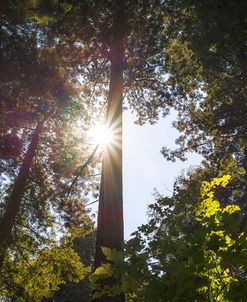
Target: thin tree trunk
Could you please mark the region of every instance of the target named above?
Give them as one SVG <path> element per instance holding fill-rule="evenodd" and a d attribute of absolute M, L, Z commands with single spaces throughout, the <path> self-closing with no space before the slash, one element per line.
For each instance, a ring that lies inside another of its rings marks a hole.
<path fill-rule="evenodd" d="M 11 241 L 12 232 L 15 222 L 16 217 L 20 209 L 21 205 L 21 201 L 28 178 L 32 161 L 35 154 L 39 139 L 39 135 L 41 131 L 41 123 L 38 123 L 35 130 L 28 148 L 18 175 L 14 184 L 13 189 L 10 196 L 6 206 L 6 209 L 3 216 L 0 221 L 0 270 L 1 270 L 4 260 L 7 249 Z"/>
<path fill-rule="evenodd" d="M 95 269 L 106 262 L 105 256 L 102 252 L 101 247 L 108 247 L 121 251 L 124 238 L 123 213 L 122 177 L 122 108 L 123 86 L 124 49 L 123 40 L 123 18 L 124 12 L 120 5 L 114 17 L 113 32 L 113 44 L 111 56 L 111 66 L 110 83 L 108 99 L 107 125 L 114 134 L 114 142 L 105 149 L 104 154 L 101 178 L 101 182 L 99 203 L 96 242 Z M 119 296 L 111 297 L 104 296 L 96 300 L 98 302 L 125 302 L 124 294 Z M 114 280 L 109 280 L 108 285 L 114 284 Z"/>

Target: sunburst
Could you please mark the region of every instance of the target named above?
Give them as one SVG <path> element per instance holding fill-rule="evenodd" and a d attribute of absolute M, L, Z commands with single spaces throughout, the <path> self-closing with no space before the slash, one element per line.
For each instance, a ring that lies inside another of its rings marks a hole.
<path fill-rule="evenodd" d="M 104 148 L 113 144 L 114 142 L 114 133 L 110 127 L 109 127 L 105 124 L 96 124 L 90 129 L 88 134 L 89 136 L 92 140 L 93 144 L 99 145 Z"/>

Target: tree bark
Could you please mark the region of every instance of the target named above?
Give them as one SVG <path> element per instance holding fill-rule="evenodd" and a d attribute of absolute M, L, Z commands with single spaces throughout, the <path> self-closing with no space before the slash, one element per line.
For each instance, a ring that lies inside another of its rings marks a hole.
<path fill-rule="evenodd" d="M 5 211 L 3 216 L 0 220 L 0 270 L 2 268 L 6 252 L 11 240 L 12 231 L 14 226 L 16 217 L 20 209 L 21 205 L 21 201 L 28 178 L 32 161 L 35 154 L 39 139 L 39 135 L 41 131 L 41 123 L 38 123 L 35 130 L 30 143 L 28 149 L 26 153 L 21 167 L 15 182 L 11 194 L 7 203 Z"/>
<path fill-rule="evenodd" d="M 114 137 L 114 142 L 105 148 L 102 168 L 98 215 L 96 241 L 95 269 L 106 262 L 105 256 L 102 252 L 101 247 L 106 247 L 120 251 L 124 240 L 123 209 L 122 178 L 122 109 L 123 87 L 124 52 L 123 31 L 124 33 L 124 12 L 123 8 L 119 5 L 114 15 L 113 30 L 113 44 L 111 54 L 111 65 L 110 82 L 108 98 L 107 125 L 113 133 Z M 102 302 L 125 302 L 124 294 L 113 297 L 104 296 L 93 301 Z M 108 280 L 106 285 L 113 285 L 115 280 Z"/>

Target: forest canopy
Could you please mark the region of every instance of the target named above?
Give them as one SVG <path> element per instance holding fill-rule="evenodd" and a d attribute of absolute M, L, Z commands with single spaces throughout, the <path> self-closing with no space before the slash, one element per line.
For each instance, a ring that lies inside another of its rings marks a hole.
<path fill-rule="evenodd" d="M 58 0 L 9 0 L 1 2 L 0 11 L 0 264 L 0 300 L 4 302 L 70 302 L 95 302 L 232 301 L 245 301 L 247 284 L 247 208 L 246 199 L 247 139 L 246 24 L 247 2 L 240 0 L 213 1 L 169 0 L 86 1 Z M 171 110 L 177 113 L 173 125 L 179 132 L 176 149 L 169 149 L 161 139 L 164 161 L 185 161 L 189 151 L 203 156 L 200 166 L 178 176 L 171 197 L 156 193 L 154 202 L 149 206 L 147 223 L 142 225 L 124 243 L 123 230 L 123 201 L 122 154 L 123 110 L 135 112 L 137 124 L 154 123 L 167 116 Z M 97 222 L 87 206 L 98 202 Z"/>

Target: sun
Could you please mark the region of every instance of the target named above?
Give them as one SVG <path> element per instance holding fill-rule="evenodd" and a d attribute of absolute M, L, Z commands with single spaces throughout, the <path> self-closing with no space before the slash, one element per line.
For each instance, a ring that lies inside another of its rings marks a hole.
<path fill-rule="evenodd" d="M 114 139 L 113 131 L 105 124 L 96 124 L 98 125 L 94 125 L 89 131 L 89 135 L 92 139 L 94 144 L 101 145 L 99 146 L 106 147 L 112 144 Z"/>

